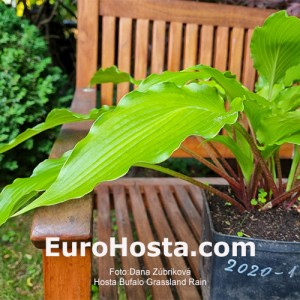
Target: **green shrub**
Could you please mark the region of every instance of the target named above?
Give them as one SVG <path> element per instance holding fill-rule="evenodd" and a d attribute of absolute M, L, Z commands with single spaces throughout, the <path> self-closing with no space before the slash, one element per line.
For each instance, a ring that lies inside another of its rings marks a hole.
<path fill-rule="evenodd" d="M 38 29 L 27 21 L 16 16 L 14 10 L 0 3 L 0 143 L 6 142 L 12 139 L 26 128 L 31 127 L 42 121 L 50 110 L 55 107 L 67 106 L 70 98 L 70 91 L 63 91 L 67 80 L 59 68 L 52 66 L 51 59 L 48 55 L 47 45 L 44 40 L 40 35 Z M 49 151 L 56 132 L 53 131 L 37 139 L 31 139 L 23 145 L 9 152 L 5 155 L 0 156 L 1 181 L 7 181 L 16 176 L 24 176 L 28 174 L 36 163 L 45 158 Z M 18 167 L 22 164 L 22 170 Z"/>

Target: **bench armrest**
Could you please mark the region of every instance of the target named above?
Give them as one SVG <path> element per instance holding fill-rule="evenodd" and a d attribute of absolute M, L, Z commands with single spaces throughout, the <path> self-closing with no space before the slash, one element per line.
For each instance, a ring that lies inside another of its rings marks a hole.
<path fill-rule="evenodd" d="M 92 228 L 91 224 L 93 203 L 93 199 L 92 195 L 88 195 L 80 199 L 73 200 L 50 207 L 44 207 L 37 209 L 34 215 L 31 233 L 31 239 L 35 246 L 41 249 L 45 248 L 45 241 L 46 237 L 59 237 L 63 241 L 86 241 L 91 239 L 92 235 Z M 51 159 L 59 157 L 65 152 L 72 148 L 76 143 L 86 135 L 90 126 L 90 122 L 81 122 L 79 123 L 67 124 L 63 126 L 61 131 L 54 145 L 50 155 Z M 80 113 L 88 113 L 90 109 L 95 108 L 96 98 L 96 89 L 77 89 L 71 106 L 71 110 Z"/>
<path fill-rule="evenodd" d="M 90 241 L 92 237 L 92 223 L 93 199 L 92 195 L 88 195 L 80 199 L 76 199 L 56 205 L 37 209 L 34 215 L 31 231 L 31 240 L 35 246 L 40 249 L 45 249 L 45 242 L 47 237 L 59 237 L 61 242 L 74 242 L 72 241 L 81 242 Z"/>

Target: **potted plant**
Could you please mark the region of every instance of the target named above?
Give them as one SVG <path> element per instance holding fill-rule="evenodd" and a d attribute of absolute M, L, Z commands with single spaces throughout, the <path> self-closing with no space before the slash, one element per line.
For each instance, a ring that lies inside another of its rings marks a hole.
<path fill-rule="evenodd" d="M 91 85 L 107 82 L 129 82 L 137 86 L 135 90 L 125 95 L 116 107 L 104 107 L 92 110 L 88 115 L 75 114 L 65 109 L 53 110 L 44 123 L 27 130 L 9 143 L 0 146 L 0 152 L 6 151 L 32 136 L 47 129 L 64 123 L 95 120 L 88 134 L 72 150 L 67 152 L 60 159 L 48 159 L 37 166 L 31 177 L 16 180 L 2 191 L 0 198 L 0 225 L 10 217 L 21 214 L 37 207 L 51 205 L 83 196 L 91 191 L 98 183 L 116 179 L 124 175 L 132 165 L 154 169 L 187 180 L 216 195 L 235 208 L 237 213 L 257 210 L 261 212 L 280 206 L 299 211 L 300 181 L 300 155 L 299 151 L 300 137 L 300 86 L 296 84 L 300 79 L 300 21 L 295 17 L 289 17 L 283 10 L 269 17 L 263 26 L 255 29 L 251 45 L 252 58 L 259 75 L 255 93 L 248 90 L 229 72 L 223 73 L 211 67 L 199 65 L 177 72 L 165 72 L 161 74 L 152 74 L 144 80 L 137 80 L 113 67 L 98 71 L 91 80 Z M 223 280 L 232 289 L 243 279 L 246 283 L 241 284 L 242 289 L 249 287 L 243 297 L 234 290 L 237 299 L 247 299 L 251 297 L 267 297 L 271 299 L 278 297 L 299 297 L 300 272 L 299 268 L 300 242 L 281 242 L 281 253 L 294 249 L 289 261 L 281 256 L 275 260 L 277 265 L 282 264 L 284 269 L 276 269 L 267 258 L 276 252 L 246 263 L 238 258 L 234 261 L 227 257 L 216 261 L 207 260 L 206 265 L 217 265 L 220 275 L 206 275 L 214 289 L 214 279 L 222 289 L 221 294 L 211 294 L 213 299 L 235 299 L 227 294 L 228 288 L 220 286 Z M 232 192 L 228 194 L 194 179 L 157 165 L 168 158 L 181 144 L 184 139 L 191 135 L 199 136 L 200 143 L 210 148 L 212 163 L 188 149 L 183 149 L 227 180 Z M 279 158 L 280 145 L 289 143 L 293 148 L 293 157 L 287 181 L 283 181 Z M 236 159 L 237 167 L 233 168 L 220 156 L 214 146 L 215 141 L 231 150 Z M 233 238 L 215 232 L 206 226 L 204 230 L 204 239 L 212 238 L 213 242 L 223 238 Z M 264 245 L 267 241 L 257 240 L 256 250 L 265 253 Z M 258 281 L 268 296 L 253 292 L 257 290 Z M 205 224 L 211 224 L 209 213 L 204 213 Z M 279 290 L 273 280 L 276 276 L 281 282 Z M 204 291 L 204 295 L 210 298 L 210 290 Z M 222 128 L 226 135 L 219 135 Z M 274 241 L 269 248 L 274 250 Z M 283 286 L 290 286 L 281 292 Z M 226 274 L 231 276 L 224 280 Z"/>

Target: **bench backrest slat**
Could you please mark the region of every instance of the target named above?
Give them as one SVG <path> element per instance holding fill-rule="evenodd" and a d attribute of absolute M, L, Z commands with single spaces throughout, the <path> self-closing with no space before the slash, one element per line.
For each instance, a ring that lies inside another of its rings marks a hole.
<path fill-rule="evenodd" d="M 150 73 L 159 73 L 167 69 L 172 71 L 176 71 L 200 63 L 215 67 L 223 71 L 230 70 L 249 89 L 253 89 L 256 76 L 250 56 L 249 46 L 254 27 L 262 24 L 267 17 L 276 11 L 271 10 L 229 5 L 208 3 L 183 0 L 78 0 L 78 37 L 77 60 L 77 87 L 82 88 L 88 86 L 89 80 L 97 69 L 117 65 L 119 69 L 131 73 L 136 79 L 141 79 Z M 130 91 L 134 87 L 126 82 L 116 86 L 104 83 L 101 87 L 101 104 L 111 105 L 120 100 L 123 95 Z M 225 157 L 231 154 L 224 153 Z"/>
<path fill-rule="evenodd" d="M 76 74 L 76 88 L 82 88 L 87 87 L 90 79 L 97 69 L 98 63 L 98 35 L 99 31 L 98 12 L 98 8 L 99 0 L 79 0 L 77 8 L 78 12 L 78 26 L 77 49 Z"/>
<path fill-rule="evenodd" d="M 174 71 L 194 64 L 201 63 L 213 66 L 223 70 L 230 69 L 249 89 L 253 88 L 255 77 L 249 52 L 249 43 L 253 29 L 257 25 L 261 25 L 264 19 L 274 11 L 270 10 L 228 5 L 216 4 L 192 1 L 166 0 L 78 0 L 78 35 L 77 58 L 77 87 L 86 87 L 92 75 L 99 67 L 107 67 L 115 64 L 122 70 L 131 72 L 136 78 L 142 78 L 151 72 L 159 73 L 166 69 Z M 111 104 L 114 90 L 112 85 L 104 85 L 102 89 L 102 104 Z M 130 90 L 128 85 L 124 84 L 117 88 L 117 99 Z"/>
<path fill-rule="evenodd" d="M 145 78 L 147 74 L 147 55 L 148 51 L 149 25 L 149 20 L 142 20 L 138 19 L 136 25 L 136 31 L 135 52 L 135 60 L 134 77 L 139 78 Z M 156 38 L 159 39 L 158 35 Z"/>
<path fill-rule="evenodd" d="M 167 69 L 173 71 L 188 67 L 195 64 L 202 63 L 213 66 L 223 71 L 231 70 L 249 89 L 253 89 L 256 74 L 252 69 L 250 54 L 247 48 L 253 27 L 262 24 L 264 19 L 274 11 L 261 9 L 188 1 L 168 0 L 164 1 L 154 0 L 99 0 L 99 14 L 102 19 L 101 30 L 102 44 L 101 49 L 102 53 L 101 66 L 106 67 L 113 64 L 118 66 L 120 70 L 129 72 L 139 79 L 143 78 L 150 73 L 159 73 Z M 114 95 L 114 87 L 110 84 L 102 85 L 101 96 L 102 104 L 113 104 L 114 98 L 118 100 L 133 87 L 128 84 L 121 84 L 116 87 L 116 95 Z"/>
<path fill-rule="evenodd" d="M 269 15 L 267 11 L 272 11 L 268 10 L 247 7 L 219 4 L 215 4 L 202 2 L 173 0 L 100 0 L 99 13 L 100 15 L 107 16 L 128 17 L 134 19 L 162 20 L 169 22 L 179 22 L 208 25 L 232 27 L 253 28 Z"/>

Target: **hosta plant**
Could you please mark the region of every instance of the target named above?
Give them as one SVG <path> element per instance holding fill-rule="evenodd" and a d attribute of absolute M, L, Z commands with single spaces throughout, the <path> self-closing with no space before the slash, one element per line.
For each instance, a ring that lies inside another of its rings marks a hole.
<path fill-rule="evenodd" d="M 116 179 L 126 174 L 131 166 L 138 166 L 155 169 L 189 181 L 217 195 L 234 206 L 240 211 L 259 209 L 266 210 L 278 205 L 290 207 L 297 203 L 300 195 L 300 155 L 299 151 L 300 137 L 300 86 L 296 84 L 300 79 L 300 20 L 281 11 L 269 17 L 263 26 L 255 29 L 251 44 L 252 57 L 259 76 L 255 92 L 250 91 L 245 87 L 229 72 L 221 72 L 209 66 L 199 65 L 177 72 L 165 72 L 161 74 L 152 74 L 144 80 L 137 80 L 113 67 L 98 71 L 91 80 L 91 85 L 107 82 L 130 82 L 138 87 L 124 96 L 116 107 L 103 107 L 92 111 L 87 115 L 77 114 L 64 109 L 53 110 L 44 123 L 27 130 L 9 143 L 1 145 L 0 152 L 7 151 L 28 138 L 50 128 L 65 123 L 95 120 L 87 136 L 77 143 L 73 150 L 66 152 L 60 159 L 48 159 L 37 166 L 31 177 L 16 180 L 2 191 L 0 201 L 0 224 L 5 222 L 10 216 L 18 215 L 40 206 L 52 205 L 82 196 L 92 191 L 94 187 L 102 182 Z M 200 146 L 208 147 L 212 160 L 207 160 L 191 150 L 184 148 L 188 153 L 227 180 L 236 197 L 232 197 L 194 179 L 157 165 L 169 157 L 180 147 L 183 140 L 192 134 L 198 137 Z M 292 163 L 287 181 L 283 181 L 279 158 L 279 152 L 282 144 L 291 144 L 293 148 Z M 215 143 L 221 143 L 233 153 L 237 162 L 237 167 L 233 169 L 219 154 L 215 147 Z M 220 134 L 221 130 L 227 134 Z"/>

